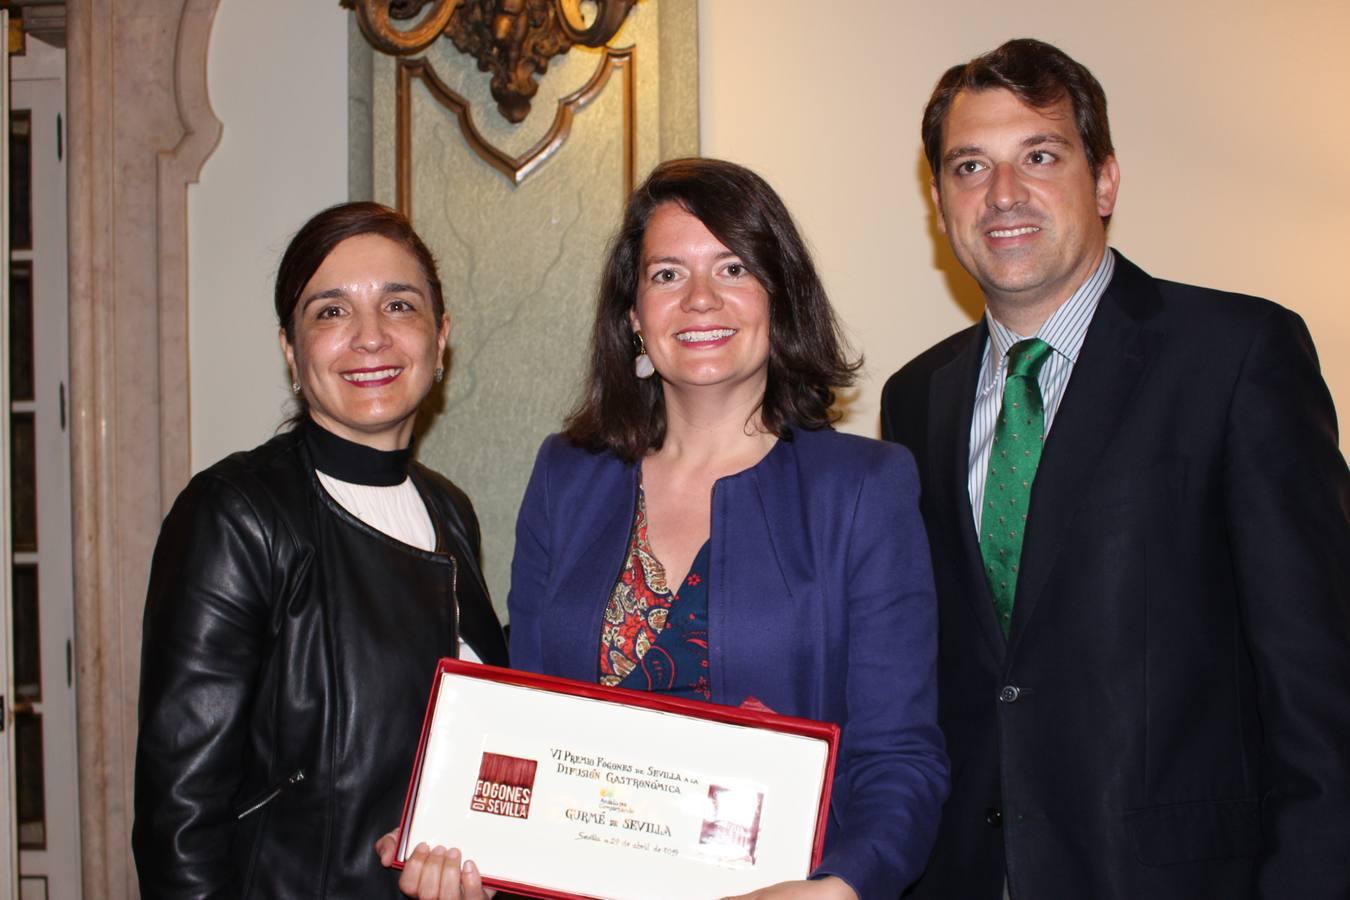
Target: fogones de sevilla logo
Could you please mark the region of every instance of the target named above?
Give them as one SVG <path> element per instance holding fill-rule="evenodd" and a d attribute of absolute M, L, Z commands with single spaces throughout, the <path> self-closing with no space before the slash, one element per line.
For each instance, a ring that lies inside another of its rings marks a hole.
<path fill-rule="evenodd" d="M 480 770 L 470 806 L 472 811 L 523 819 L 528 817 L 538 761 L 498 754 L 483 752 Z"/>

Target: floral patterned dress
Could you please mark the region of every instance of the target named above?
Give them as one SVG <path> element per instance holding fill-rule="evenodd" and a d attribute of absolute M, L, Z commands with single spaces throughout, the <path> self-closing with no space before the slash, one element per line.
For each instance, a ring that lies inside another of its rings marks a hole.
<path fill-rule="evenodd" d="M 628 556 L 606 606 L 600 645 L 599 682 L 603 685 L 658 692 L 690 699 L 709 700 L 711 692 L 708 651 L 708 579 L 710 544 L 705 541 L 682 584 L 672 591 L 668 585 L 665 570 L 652 551 L 647 534 L 645 495 L 640 488 Z"/>

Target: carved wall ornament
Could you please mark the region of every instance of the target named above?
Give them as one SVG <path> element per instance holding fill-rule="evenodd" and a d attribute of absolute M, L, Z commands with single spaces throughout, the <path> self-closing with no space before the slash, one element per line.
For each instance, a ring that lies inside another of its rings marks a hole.
<path fill-rule="evenodd" d="M 582 0 L 341 0 L 343 6 L 354 9 L 363 32 L 375 48 L 392 55 L 408 56 L 424 50 L 444 34 L 459 50 L 474 57 L 480 71 L 491 73 L 491 93 L 502 115 L 515 125 L 527 118 L 538 87 L 537 77 L 545 73 L 552 58 L 566 52 L 574 45 L 601 47 L 615 36 L 636 0 L 590 0 L 596 11 L 591 25 L 584 25 L 580 7 Z M 398 25 L 420 18 L 419 23 L 405 27 Z"/>
<path fill-rule="evenodd" d="M 570 131 L 575 114 L 599 96 L 616 70 L 622 74 L 623 108 L 624 196 L 634 188 L 636 127 L 635 102 L 635 78 L 636 48 L 608 48 L 591 78 L 575 92 L 559 99 L 554 120 L 548 131 L 532 146 L 519 156 L 511 156 L 488 142 L 472 122 L 469 102 L 446 85 L 424 59 L 400 60 L 397 66 L 396 119 L 396 207 L 411 216 L 412 186 L 412 81 L 420 79 L 435 100 L 455 115 L 466 143 L 481 158 L 517 185 L 535 171 L 562 146 Z"/>

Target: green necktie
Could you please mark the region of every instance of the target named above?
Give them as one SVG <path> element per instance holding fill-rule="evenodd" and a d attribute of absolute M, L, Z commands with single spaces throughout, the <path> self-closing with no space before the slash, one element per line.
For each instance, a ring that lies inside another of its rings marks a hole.
<path fill-rule="evenodd" d="M 1041 339 L 1022 340 L 1010 348 L 1008 355 L 1008 374 L 1004 390 L 1002 407 L 996 423 L 985 485 L 980 547 L 999 622 L 1006 638 L 1009 632 L 1031 489 L 1041 454 L 1044 435 L 1044 410 L 1037 374 L 1053 349 Z"/>

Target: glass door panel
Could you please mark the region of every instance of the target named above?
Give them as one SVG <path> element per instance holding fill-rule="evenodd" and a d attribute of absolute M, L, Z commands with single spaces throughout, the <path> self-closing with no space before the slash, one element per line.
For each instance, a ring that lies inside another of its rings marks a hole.
<path fill-rule="evenodd" d="M 34 400 L 34 352 L 33 341 L 34 333 L 32 291 L 32 270 L 30 262 L 16 262 L 11 264 L 9 279 L 9 303 L 10 399 L 17 401 Z"/>
<path fill-rule="evenodd" d="M 10 169 L 9 174 L 10 199 L 9 204 L 10 250 L 32 249 L 31 158 L 31 114 L 26 110 L 15 110 L 10 113 L 9 124 Z"/>

